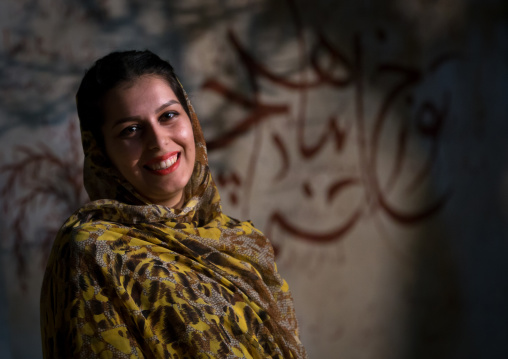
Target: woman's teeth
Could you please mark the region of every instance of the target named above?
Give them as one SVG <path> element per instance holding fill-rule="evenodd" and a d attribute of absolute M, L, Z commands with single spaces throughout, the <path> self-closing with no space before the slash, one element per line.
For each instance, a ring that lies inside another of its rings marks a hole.
<path fill-rule="evenodd" d="M 151 170 L 161 170 L 166 169 L 172 166 L 176 161 L 178 157 L 176 155 L 164 161 L 148 166 Z"/>

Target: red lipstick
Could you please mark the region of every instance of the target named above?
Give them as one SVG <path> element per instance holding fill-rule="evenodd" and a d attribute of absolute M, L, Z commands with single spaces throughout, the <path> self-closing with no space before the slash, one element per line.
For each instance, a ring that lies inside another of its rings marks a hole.
<path fill-rule="evenodd" d="M 175 152 L 168 153 L 164 155 L 156 157 L 152 159 L 145 163 L 143 167 L 153 174 L 162 176 L 170 173 L 176 170 L 180 163 L 180 152 L 174 151 Z M 176 160 L 170 167 L 162 169 L 152 169 L 153 166 L 174 157 L 177 156 Z"/>

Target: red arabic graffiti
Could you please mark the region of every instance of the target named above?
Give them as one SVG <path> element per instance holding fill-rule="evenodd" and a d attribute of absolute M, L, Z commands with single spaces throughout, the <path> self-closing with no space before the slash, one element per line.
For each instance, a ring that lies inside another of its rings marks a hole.
<path fill-rule="evenodd" d="M 368 47 L 365 42 L 366 33 L 359 32 L 352 36 L 351 43 L 342 48 L 333 43 L 325 33 L 314 31 L 313 37 L 303 36 L 304 29 L 294 2 L 289 0 L 297 30 L 299 67 L 301 71 L 298 76 L 280 75 L 254 56 L 233 30 L 228 33 L 229 43 L 247 74 L 251 91 L 248 95 L 222 83 L 218 77 L 209 79 L 202 84 L 204 90 L 216 93 L 229 103 L 244 109 L 247 114 L 228 130 L 207 143 L 209 151 L 226 150 L 248 133 L 253 135 L 252 147 L 259 148 L 266 139 L 262 128 L 267 122 L 286 117 L 294 122 L 296 130 L 285 133 L 273 131 L 268 134 L 268 139 L 280 159 L 280 165 L 271 180 L 273 184 L 279 184 L 288 179 L 297 162 L 306 163 L 317 161 L 327 148 L 332 148 L 336 156 L 330 165 L 336 166 L 349 146 L 356 146 L 358 171 L 350 171 L 336 177 L 323 188 L 326 205 L 331 207 L 341 201 L 342 195 L 352 190 L 361 190 L 361 199 L 337 224 L 325 231 L 306 227 L 274 203 L 274 210 L 268 213 L 265 231 L 269 237 L 276 228 L 296 238 L 314 243 L 328 243 L 342 239 L 368 214 L 383 213 L 396 223 L 403 225 L 416 224 L 437 213 L 449 200 L 452 191 L 439 192 L 432 202 L 410 210 L 400 208 L 390 198 L 390 194 L 400 189 L 404 165 L 408 160 L 408 149 L 415 134 L 427 142 L 426 156 L 403 189 L 410 195 L 428 182 L 437 159 L 442 131 L 450 116 L 453 94 L 445 92 L 430 99 L 416 99 L 414 94 L 423 83 L 457 58 L 448 54 L 437 58 L 424 68 L 408 65 L 397 61 L 387 62 L 366 61 Z M 0 167 L 5 180 L 0 192 L 5 199 L 3 212 L 11 221 L 14 234 L 14 251 L 18 259 L 18 271 L 24 271 L 23 247 L 29 242 L 26 226 L 35 208 L 41 209 L 41 202 L 62 212 L 47 211 L 48 218 L 37 242 L 44 251 L 48 251 L 62 220 L 87 200 L 82 183 L 81 152 L 75 126 L 71 125 L 68 131 L 74 145 L 69 153 L 55 152 L 42 143 L 32 147 L 20 146 L 13 150 L 17 160 Z M 248 212 L 260 161 L 259 151 L 252 150 L 245 172 L 232 171 L 219 173 L 216 179 L 222 193 L 232 205 L 241 206 L 245 217 Z M 309 109 L 313 108 L 312 91 L 320 90 L 335 91 L 337 98 L 351 96 L 354 112 L 353 116 L 346 121 L 341 114 L 333 113 L 321 119 L 319 132 L 310 132 Z M 382 135 L 388 125 L 393 123 L 395 118 L 399 119 L 395 127 L 393 163 L 387 176 L 380 178 L 379 170 Z M 3 40 L 13 55 L 27 48 L 46 53 L 45 44 L 36 39 L 34 43 L 19 42 L 4 30 Z M 296 98 L 293 102 L 268 100 L 259 84 L 262 80 Z M 366 98 L 378 82 L 384 84 L 377 106 L 366 111 Z M 309 179 L 301 181 L 301 190 L 306 199 L 311 200 L 317 196 L 317 186 Z M 411 115 L 401 121 L 397 111 L 402 103 L 413 109 Z M 60 175 L 43 178 L 37 177 L 41 171 Z"/>
<path fill-rule="evenodd" d="M 299 79 L 275 73 L 248 51 L 231 29 L 228 34 L 229 40 L 249 78 L 251 94 L 246 96 L 225 85 L 217 78 L 208 79 L 203 85 L 203 89 L 217 93 L 226 100 L 247 110 L 248 114 L 231 129 L 209 142 L 209 150 L 214 151 L 226 148 L 248 131 L 254 131 L 254 150 L 261 141 L 261 132 L 257 130 L 263 123 L 282 115 L 289 115 L 291 108 L 290 103 L 270 103 L 262 100 L 259 82 L 263 80 L 298 97 L 298 106 L 296 118 L 296 140 L 298 153 L 291 153 L 286 145 L 289 139 L 276 133 L 271 134 L 272 143 L 279 153 L 282 161 L 279 171 L 273 180 L 275 183 L 287 177 L 291 166 L 292 158 L 299 156 L 304 160 L 315 159 L 331 142 L 337 156 L 343 152 L 347 142 L 353 142 L 357 145 L 359 173 L 339 177 L 325 189 L 329 206 L 341 194 L 354 188 L 363 188 L 363 200 L 338 226 L 324 232 L 313 229 L 307 229 L 291 220 L 282 210 L 276 209 L 270 214 L 265 231 L 269 236 L 276 227 L 297 238 L 311 242 L 324 243 L 342 239 L 365 214 L 380 211 L 389 216 L 393 221 L 402 225 L 411 225 L 422 221 L 437 213 L 447 202 L 451 194 L 450 189 L 440 194 L 432 202 L 412 210 L 402 209 L 390 201 L 389 196 L 395 189 L 408 156 L 408 146 L 414 134 L 430 143 L 426 158 L 405 189 L 410 194 L 428 181 L 437 157 L 441 131 L 449 117 L 451 102 L 451 94 L 446 92 L 438 99 L 415 101 L 411 96 L 423 81 L 457 58 L 447 54 L 436 59 L 426 68 L 422 69 L 395 62 L 382 62 L 368 67 L 365 60 L 366 52 L 362 34 L 353 35 L 352 44 L 346 51 L 335 46 L 324 34 L 317 31 L 314 42 L 307 45 L 294 3 L 290 1 L 298 31 L 301 67 L 312 71 L 302 71 Z M 325 87 L 339 94 L 354 93 L 354 120 L 346 124 L 340 122 L 337 115 L 333 115 L 324 121 L 323 132 L 310 143 L 307 131 L 308 110 L 312 105 L 309 92 Z M 395 132 L 394 162 L 387 180 L 381 183 L 378 172 L 382 133 L 388 124 L 396 117 L 397 109 L 403 103 L 415 109 L 414 114 L 400 122 Z M 235 178 L 235 186 L 242 186 L 244 193 L 243 203 L 248 206 L 254 178 L 258 164 L 258 151 L 253 150 L 245 176 L 233 171 L 228 177 Z M 373 113 L 366 114 L 366 96 L 370 86 L 383 81 L 392 84 L 385 89 L 379 104 Z M 312 185 L 306 181 L 302 186 L 305 197 L 313 197 Z M 228 187 L 228 182 L 219 181 L 219 186 Z M 233 204 L 237 204 L 239 200 L 235 197 Z"/>
<path fill-rule="evenodd" d="M 83 186 L 81 158 L 82 158 L 79 137 L 75 121 L 70 121 L 67 131 L 70 147 L 68 152 L 61 151 L 57 153 L 43 143 L 31 147 L 25 146 L 17 146 L 14 150 L 13 157 L 20 158 L 0 167 L 0 172 L 5 175 L 6 180 L 0 191 L 2 198 L 9 199 L 3 202 L 3 216 L 10 219 L 11 226 L 14 233 L 13 250 L 17 259 L 19 276 L 24 279 L 26 246 L 30 244 L 28 229 L 42 213 L 45 216 L 43 230 L 38 232 L 35 244 L 44 252 L 42 256 L 43 260 L 42 266 L 45 267 L 45 261 L 57 232 L 62 223 L 62 219 L 68 216 L 88 200 Z M 44 211 L 47 206 L 52 210 Z"/>

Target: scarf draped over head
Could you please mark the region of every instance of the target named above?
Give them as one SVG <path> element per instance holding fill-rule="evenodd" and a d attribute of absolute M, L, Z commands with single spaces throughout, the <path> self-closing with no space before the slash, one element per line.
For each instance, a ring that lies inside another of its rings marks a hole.
<path fill-rule="evenodd" d="M 196 161 L 191 179 L 185 189 L 185 202 L 180 210 L 149 203 L 110 163 L 90 131 L 82 130 L 85 187 L 92 201 L 73 214 L 62 227 L 55 241 L 48 263 L 41 293 L 41 324 L 44 358 L 50 358 L 269 358 L 303 358 L 307 355 L 299 340 L 292 299 L 287 285 L 277 272 L 272 248 L 265 236 L 248 222 L 240 222 L 222 213 L 219 194 L 209 171 L 206 148 L 200 125 L 191 104 L 187 99 L 196 147 Z"/>

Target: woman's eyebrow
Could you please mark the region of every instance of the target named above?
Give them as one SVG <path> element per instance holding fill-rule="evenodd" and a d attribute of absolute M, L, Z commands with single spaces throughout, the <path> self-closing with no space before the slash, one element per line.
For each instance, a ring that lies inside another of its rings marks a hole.
<path fill-rule="evenodd" d="M 138 116 L 131 116 L 127 117 L 121 118 L 117 120 L 112 124 L 111 128 L 115 128 L 117 126 L 122 124 L 126 122 L 138 120 L 141 118 Z"/>
<path fill-rule="evenodd" d="M 174 104 L 179 104 L 179 102 L 177 100 L 173 99 L 163 104 L 156 109 L 155 113 L 157 113 L 161 111 L 165 108 Z"/>

